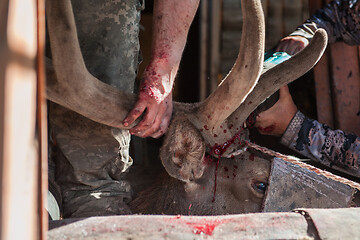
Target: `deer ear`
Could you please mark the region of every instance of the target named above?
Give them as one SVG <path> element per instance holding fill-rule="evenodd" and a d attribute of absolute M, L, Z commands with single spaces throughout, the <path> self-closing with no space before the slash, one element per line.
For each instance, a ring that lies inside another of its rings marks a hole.
<path fill-rule="evenodd" d="M 177 179 L 187 182 L 193 181 L 202 177 L 205 166 L 203 160 L 205 153 L 205 142 L 199 131 L 195 127 L 187 118 L 184 114 L 176 114 L 173 119 L 165 137 L 163 145 L 160 150 L 160 158 L 162 163 L 169 175 Z"/>

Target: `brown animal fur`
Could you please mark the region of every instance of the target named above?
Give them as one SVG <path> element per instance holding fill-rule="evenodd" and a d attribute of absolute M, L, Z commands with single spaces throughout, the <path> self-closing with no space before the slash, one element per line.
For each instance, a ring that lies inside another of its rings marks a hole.
<path fill-rule="evenodd" d="M 152 186 L 137 194 L 137 197 L 130 203 L 130 207 L 133 213 L 152 214 L 212 215 L 233 214 L 240 213 L 259 212 L 261 209 L 264 193 L 257 188 L 257 184 L 263 183 L 267 185 L 270 168 L 270 161 L 268 157 L 259 155 L 258 153 L 246 151 L 240 155 L 233 158 L 221 158 L 216 171 L 216 159 L 209 160 L 205 162 L 204 173 L 202 177 L 193 181 L 183 182 L 169 176 L 165 172 L 158 176 L 157 180 Z M 215 173 L 216 175 L 216 192 L 215 189 Z"/>

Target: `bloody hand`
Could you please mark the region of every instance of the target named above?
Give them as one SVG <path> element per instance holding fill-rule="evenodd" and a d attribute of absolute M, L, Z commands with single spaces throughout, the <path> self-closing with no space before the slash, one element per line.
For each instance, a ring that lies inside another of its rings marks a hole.
<path fill-rule="evenodd" d="M 265 111 L 258 114 L 256 118 L 256 122 L 255 126 L 261 134 L 267 135 L 280 136 L 284 133 L 286 129 L 293 117 L 297 113 L 297 108 L 293 101 L 288 88 L 287 85 L 280 88 L 280 95 L 279 99 L 275 105 L 269 109 Z"/>

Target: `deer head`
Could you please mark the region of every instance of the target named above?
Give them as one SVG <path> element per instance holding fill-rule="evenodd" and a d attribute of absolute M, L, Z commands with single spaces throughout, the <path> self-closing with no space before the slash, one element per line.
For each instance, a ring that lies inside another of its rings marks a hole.
<path fill-rule="evenodd" d="M 232 158 L 223 158 L 219 159 L 207 158 L 204 171 L 202 177 L 189 182 L 184 182 L 171 177 L 165 172 L 158 176 L 152 178 L 157 180 L 152 184 L 139 192 L 135 192 L 134 198 L 129 205 L 133 213 L 145 214 L 192 215 L 215 215 L 234 214 L 256 212 L 262 211 L 262 205 L 268 183 L 269 174 L 270 174 L 271 157 L 260 153 L 252 149 L 251 148 L 239 155 Z M 131 168 L 129 174 L 136 174 L 136 170 L 134 173 Z M 141 179 L 140 175 L 134 179 Z M 136 180 L 132 182 L 136 185 Z"/>
<path fill-rule="evenodd" d="M 326 31 L 319 29 L 308 47 L 287 61 L 269 70 L 261 75 L 264 52 L 265 29 L 263 13 L 260 0 L 242 0 L 242 10 L 244 18 L 242 36 L 239 53 L 234 65 L 229 73 L 214 92 L 202 102 L 191 104 L 178 103 L 174 102 L 174 109 L 173 118 L 161 149 L 160 157 L 167 171 L 171 176 L 186 182 L 198 179 L 203 175 L 205 167 L 203 160 L 206 151 L 215 156 L 230 155 L 242 144 L 229 144 L 235 142 L 239 143 L 239 132 L 242 128 L 243 123 L 253 110 L 282 86 L 296 79 L 313 67 L 322 55 L 327 43 Z M 121 123 L 135 102 L 136 97 L 101 82 L 89 73 L 84 63 L 80 49 L 70 0 L 61 1 L 46 1 L 48 26 L 52 55 L 52 65 L 48 61 L 47 72 L 48 79 L 47 92 L 48 99 L 81 114 L 86 117 L 100 123 L 119 128 L 126 129 Z"/>

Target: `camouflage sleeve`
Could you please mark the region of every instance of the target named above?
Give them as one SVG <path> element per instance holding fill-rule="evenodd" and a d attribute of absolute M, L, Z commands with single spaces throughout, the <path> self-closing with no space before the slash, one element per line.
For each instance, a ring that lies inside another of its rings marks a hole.
<path fill-rule="evenodd" d="M 299 110 L 290 123 L 287 129 L 280 140 L 282 144 L 309 158 L 332 168 L 340 170 L 354 176 L 360 177 L 360 138 L 354 134 L 347 134 L 340 130 L 332 130 L 326 125 L 305 117 Z"/>
<path fill-rule="evenodd" d="M 307 21 L 301 25 L 292 33 L 290 35 L 302 36 L 310 40 L 318 28 L 322 28 L 326 30 L 328 37 L 329 43 L 333 43 L 335 42 L 342 41 L 350 45 L 360 45 L 360 14 L 359 10 L 360 6 L 360 1 L 356 0 L 334 0 L 321 9 L 317 10 L 315 14 L 310 17 Z"/>

